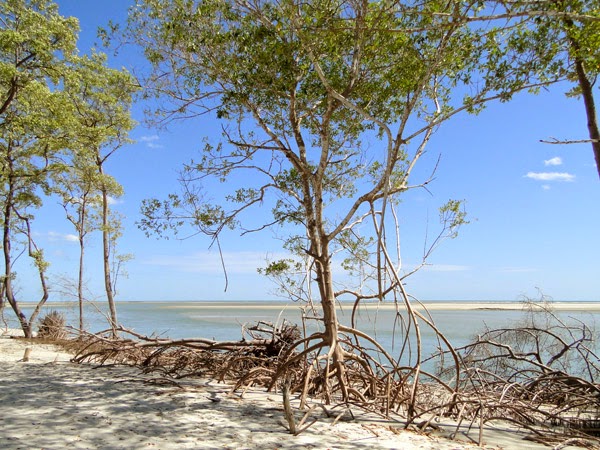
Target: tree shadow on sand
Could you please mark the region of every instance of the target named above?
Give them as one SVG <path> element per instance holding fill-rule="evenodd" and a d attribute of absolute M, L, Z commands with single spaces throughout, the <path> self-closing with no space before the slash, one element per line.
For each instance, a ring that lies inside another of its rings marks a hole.
<path fill-rule="evenodd" d="M 226 385 L 196 383 L 186 387 L 158 386 L 132 368 L 112 366 L 96 367 L 66 363 L 52 364 L 9 363 L 0 369 L 0 400 L 3 410 L 0 419 L 0 449 L 34 448 L 56 449 L 69 448 L 140 448 L 145 447 L 168 448 L 326 448 L 348 449 L 373 448 L 375 437 L 358 442 L 340 440 L 338 435 L 309 430 L 297 437 L 290 436 L 281 422 L 283 415 L 279 395 L 265 395 L 262 402 L 230 395 Z"/>

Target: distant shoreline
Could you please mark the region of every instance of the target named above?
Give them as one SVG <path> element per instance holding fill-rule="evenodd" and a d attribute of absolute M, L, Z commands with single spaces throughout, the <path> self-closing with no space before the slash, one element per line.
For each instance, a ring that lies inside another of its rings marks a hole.
<path fill-rule="evenodd" d="M 152 304 L 165 309 L 173 309 L 190 308 L 199 310 L 244 308 L 262 310 L 277 310 L 295 308 L 299 307 L 300 303 L 277 301 L 272 301 L 130 301 L 116 302 L 123 304 Z M 527 303 L 516 301 L 428 301 L 418 302 L 414 301 L 410 305 L 416 309 L 427 309 L 433 311 L 438 311 L 442 310 L 451 311 L 494 310 L 505 311 L 511 310 L 516 311 L 521 311 L 527 308 Z M 547 304 L 551 309 L 557 311 L 600 311 L 600 301 L 554 301 Z M 396 304 L 389 302 L 362 302 L 359 309 L 377 310 L 395 310 Z M 59 302 L 47 302 L 45 308 L 76 306 L 76 302 Z M 342 302 L 338 305 L 342 309 L 352 308 L 353 302 Z M 33 307 L 36 303 L 24 302 L 21 306 L 28 307 Z M 97 304 L 105 303 L 100 300 Z M 400 308 L 406 308 L 402 304 Z"/>
<path fill-rule="evenodd" d="M 513 310 L 520 311 L 526 309 L 526 305 L 521 302 L 420 302 L 422 303 L 413 302 L 412 307 L 416 309 L 427 309 L 433 311 L 447 310 L 445 311 L 478 310 Z M 190 308 L 202 310 L 203 309 L 231 309 L 243 307 L 258 309 L 272 310 L 297 307 L 298 303 L 275 303 L 271 304 L 247 302 L 213 302 L 185 304 L 186 305 L 178 304 L 168 305 L 167 301 L 161 307 L 167 309 Z M 557 311 L 600 311 L 600 302 L 554 302 L 550 304 L 551 309 Z M 382 303 L 361 303 L 360 309 L 377 310 L 394 310 L 397 305 L 387 302 Z M 351 308 L 353 304 L 345 301 L 338 306 L 344 309 Z M 402 304 L 400 308 L 406 308 Z"/>

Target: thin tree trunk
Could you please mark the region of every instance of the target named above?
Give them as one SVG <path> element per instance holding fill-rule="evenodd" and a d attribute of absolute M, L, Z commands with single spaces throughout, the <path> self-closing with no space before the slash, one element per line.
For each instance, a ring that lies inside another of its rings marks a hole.
<path fill-rule="evenodd" d="M 5 268 L 5 285 L 4 283 L 6 299 L 11 306 L 17 317 L 26 338 L 32 338 L 32 330 L 30 324 L 25 315 L 22 311 L 14 295 L 12 280 L 13 275 L 12 270 L 12 262 L 10 253 L 11 249 L 10 236 L 10 231 L 11 221 L 10 212 L 11 206 L 7 205 L 5 209 L 5 221 L 3 229 L 3 245 Z"/>
<path fill-rule="evenodd" d="M 111 281 L 110 258 L 110 232 L 108 200 L 108 195 L 105 188 L 102 189 L 102 212 L 103 246 L 103 257 L 104 275 L 105 287 L 110 313 L 110 324 L 112 331 L 113 337 L 116 337 L 116 329 L 118 324 L 117 317 L 117 313 L 114 299 L 112 281 Z M 101 174 L 103 170 L 100 168 Z"/>
<path fill-rule="evenodd" d="M 81 234 L 79 238 L 80 249 L 79 262 L 78 285 L 78 293 L 79 315 L 79 333 L 81 337 L 84 329 L 84 316 L 83 305 L 84 301 L 83 294 L 83 286 L 84 264 L 84 248 L 85 250 L 84 242 L 84 238 Z"/>
<path fill-rule="evenodd" d="M 49 293 L 46 281 L 45 265 L 43 261 L 36 261 L 36 264 L 40 280 L 40 284 L 42 289 L 42 297 L 36 306 L 29 319 L 29 326 L 31 330 L 31 324 L 34 324 L 43 306 L 49 298 Z M 33 257 L 34 253 L 38 251 L 38 249 L 32 238 L 31 227 L 28 219 L 19 216 L 21 220 L 25 221 L 27 229 L 28 247 L 30 257 Z"/>
<path fill-rule="evenodd" d="M 79 315 L 79 329 L 80 337 L 82 336 L 84 329 L 84 303 L 83 286 L 85 255 L 85 238 L 86 234 L 87 202 L 88 191 L 81 196 L 81 204 L 78 213 L 78 229 L 80 249 L 79 262 L 78 281 L 77 294 L 78 292 Z"/>
<path fill-rule="evenodd" d="M 103 249 L 103 264 L 105 289 L 109 311 L 109 320 L 113 338 L 117 338 L 117 327 L 118 327 L 117 312 L 114 297 L 113 284 L 111 278 L 110 256 L 111 248 L 111 230 L 109 218 L 109 203 L 108 188 L 104 177 L 103 164 L 108 156 L 102 158 L 99 149 L 97 149 L 96 160 L 96 164 L 100 178 L 100 188 L 102 196 L 102 227 Z"/>
<path fill-rule="evenodd" d="M 600 132 L 598 124 L 594 98 L 593 93 L 593 86 L 586 73 L 585 65 L 581 55 L 581 45 L 573 35 L 572 30 L 575 26 L 571 19 L 567 18 L 564 21 L 571 51 L 571 55 L 574 60 L 578 83 L 583 97 L 587 120 L 587 126 L 596 164 L 597 171 L 600 178 Z"/>
<path fill-rule="evenodd" d="M 0 315 L 1 315 L 5 305 L 5 291 L 6 293 L 5 287 L 5 283 L 2 279 L 2 281 L 0 281 Z"/>
<path fill-rule="evenodd" d="M 3 232 L 3 247 L 5 268 L 4 291 L 6 299 L 11 306 L 20 323 L 22 329 L 26 338 L 32 338 L 32 331 L 30 323 L 20 308 L 14 294 L 12 283 L 13 274 L 12 271 L 11 245 L 12 212 L 14 195 L 14 182 L 12 172 L 12 160 L 9 155 L 7 158 L 9 172 L 8 181 L 8 190 L 5 202 Z"/>

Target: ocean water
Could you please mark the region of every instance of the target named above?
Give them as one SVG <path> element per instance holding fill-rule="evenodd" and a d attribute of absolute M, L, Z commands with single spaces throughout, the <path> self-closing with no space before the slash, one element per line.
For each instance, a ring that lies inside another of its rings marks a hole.
<path fill-rule="evenodd" d="M 301 305 L 295 303 L 275 302 L 117 302 L 118 321 L 125 327 L 143 335 L 169 337 L 174 339 L 199 337 L 220 340 L 241 340 L 243 326 L 261 321 L 276 323 L 284 319 L 302 325 Z M 484 308 L 467 310 L 439 309 L 429 311 L 436 325 L 455 347 L 467 344 L 487 327 L 492 328 L 515 325 L 525 317 L 525 313 L 519 310 L 497 310 Z M 358 313 L 357 328 L 376 339 L 394 357 L 398 353 L 401 342 L 401 324 L 395 311 L 388 307 L 380 308 L 371 307 L 362 309 Z M 85 324 L 88 331 L 97 332 L 108 328 L 106 316 L 107 310 L 104 304 L 87 304 L 84 311 Z M 78 306 L 74 303 L 48 303 L 40 316 L 51 310 L 62 312 L 71 326 L 78 327 Z M 600 311 L 566 311 L 558 313 L 566 321 L 582 321 L 593 329 L 600 318 Z M 434 352 L 438 346 L 435 333 L 422 322 L 420 328 L 423 342 L 424 354 L 428 355 Z M 350 325 L 351 305 L 342 305 L 338 313 L 342 323 Z M 11 327 L 17 327 L 13 312 L 7 308 L 3 314 Z M 319 329 L 319 321 L 307 320 L 306 325 L 309 331 Z M 29 316 L 34 306 L 25 306 L 23 311 Z"/>

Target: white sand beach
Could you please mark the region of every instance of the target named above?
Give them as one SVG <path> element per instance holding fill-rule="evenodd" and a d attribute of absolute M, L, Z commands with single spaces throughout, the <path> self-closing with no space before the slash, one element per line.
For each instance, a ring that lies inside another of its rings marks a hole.
<path fill-rule="evenodd" d="M 462 442 L 403 430 L 400 424 L 392 428 L 388 422 L 360 415 L 355 421 L 340 421 L 332 426 L 333 419 L 325 417 L 320 408 L 313 412 L 318 421 L 299 436 L 290 435 L 284 426 L 281 394 L 256 390 L 231 394 L 227 385 L 205 380 L 193 379 L 181 381 L 179 385 L 149 383 L 151 376 L 141 374 L 137 369 L 119 366 L 99 367 L 69 363 L 70 355 L 51 345 L 34 344 L 5 335 L 0 336 L 0 449 L 141 449 L 150 448 L 170 450 L 187 448 L 204 449 L 412 449 L 428 450 L 501 449 L 548 449 L 542 445 L 523 440 L 523 434 L 501 425 L 496 428 L 488 427 L 484 433 L 485 447 L 478 447 L 461 435 Z M 28 362 L 21 361 L 27 347 L 31 348 Z M 442 426 L 444 434 L 453 430 Z"/>

